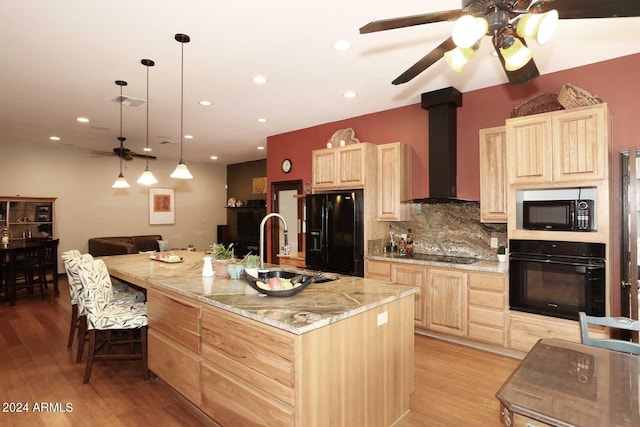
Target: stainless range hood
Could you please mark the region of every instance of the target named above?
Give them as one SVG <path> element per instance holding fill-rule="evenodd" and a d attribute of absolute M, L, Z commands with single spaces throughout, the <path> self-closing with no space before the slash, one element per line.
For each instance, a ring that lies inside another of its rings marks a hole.
<path fill-rule="evenodd" d="M 456 179 L 457 169 L 457 108 L 462 106 L 462 93 L 452 87 L 449 87 L 421 94 L 421 107 L 428 111 L 429 128 L 429 197 L 414 199 L 408 202 L 414 203 L 440 203 L 463 202 L 468 200 L 457 199 L 457 183 Z"/>

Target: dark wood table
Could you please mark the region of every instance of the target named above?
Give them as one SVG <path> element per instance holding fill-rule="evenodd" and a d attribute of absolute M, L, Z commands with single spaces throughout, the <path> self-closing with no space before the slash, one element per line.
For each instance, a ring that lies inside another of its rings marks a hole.
<path fill-rule="evenodd" d="M 4 284 L 7 290 L 8 298 L 11 306 L 15 306 L 15 292 L 16 270 L 16 260 L 19 254 L 29 252 L 40 247 L 40 240 L 12 240 L 8 245 L 0 244 L 0 267 L 2 270 L 2 274 L 0 274 L 0 280 L 5 280 Z"/>
<path fill-rule="evenodd" d="M 640 356 L 627 354 L 557 339 L 541 339 L 531 350 L 496 395 L 502 406 L 501 420 L 505 426 L 576 426 L 589 427 L 640 426 L 639 402 L 640 392 Z"/>

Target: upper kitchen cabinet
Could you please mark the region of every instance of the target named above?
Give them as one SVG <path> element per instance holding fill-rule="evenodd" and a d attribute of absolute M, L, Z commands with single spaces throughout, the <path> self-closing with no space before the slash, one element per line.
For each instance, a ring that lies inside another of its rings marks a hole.
<path fill-rule="evenodd" d="M 479 130 L 479 137 L 480 173 L 480 208 L 481 222 L 490 223 L 507 223 L 507 188 L 506 155 L 506 131 L 504 126 Z"/>
<path fill-rule="evenodd" d="M 610 139 L 609 116 L 607 104 L 598 105 L 510 119 L 506 121 L 507 151 L 507 158 L 511 159 L 508 165 L 509 184 L 583 183 L 587 181 L 599 181 L 607 178 L 607 157 Z"/>
<path fill-rule="evenodd" d="M 312 183 L 314 191 L 318 190 L 349 189 L 364 188 L 371 180 L 375 181 L 376 153 L 376 147 L 368 143 L 358 143 L 335 148 L 316 150 L 312 151 Z"/>
<path fill-rule="evenodd" d="M 377 219 L 383 221 L 406 221 L 410 220 L 411 214 L 411 204 L 401 202 L 411 199 L 412 195 L 412 165 L 411 147 L 405 144 L 399 142 L 377 145 L 377 187 L 379 192 L 378 196 Z"/>

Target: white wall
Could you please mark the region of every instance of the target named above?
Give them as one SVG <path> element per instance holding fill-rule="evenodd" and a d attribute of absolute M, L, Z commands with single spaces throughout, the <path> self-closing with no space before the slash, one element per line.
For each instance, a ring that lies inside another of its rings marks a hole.
<path fill-rule="evenodd" d="M 139 158 L 123 162 L 123 173 L 131 187 L 127 189 L 111 189 L 112 185 L 119 172 L 119 165 L 117 156 L 96 156 L 87 151 L 74 148 L 24 143 L 0 143 L 0 196 L 56 197 L 55 210 L 55 234 L 60 240 L 59 252 L 71 249 L 77 249 L 84 253 L 88 251 L 88 239 L 92 237 L 152 234 L 160 234 L 174 247 L 185 247 L 192 243 L 199 252 L 216 240 L 216 224 L 226 224 L 226 166 L 215 166 L 205 163 L 186 162 L 195 179 L 185 181 L 168 178 L 178 161 L 159 160 L 150 161 L 150 168 L 158 180 L 157 188 L 173 188 L 175 192 L 175 225 L 149 225 L 148 204 L 148 188 L 135 183 L 145 166 L 145 160 Z"/>

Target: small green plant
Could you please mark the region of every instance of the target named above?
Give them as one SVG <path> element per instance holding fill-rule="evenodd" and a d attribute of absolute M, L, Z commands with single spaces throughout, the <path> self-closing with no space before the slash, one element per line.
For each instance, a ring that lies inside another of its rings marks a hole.
<path fill-rule="evenodd" d="M 506 246 L 502 245 L 498 247 L 496 251 L 497 254 L 502 255 L 506 254 Z"/>
<path fill-rule="evenodd" d="M 234 254 L 233 243 L 229 244 L 227 248 L 222 244 L 218 243 L 214 243 L 211 247 L 212 256 L 217 260 L 225 260 L 234 258 Z"/>
<path fill-rule="evenodd" d="M 243 264 L 244 264 L 246 268 L 258 268 L 260 265 L 260 258 L 258 255 L 254 255 L 249 252 L 243 259 Z"/>

